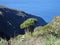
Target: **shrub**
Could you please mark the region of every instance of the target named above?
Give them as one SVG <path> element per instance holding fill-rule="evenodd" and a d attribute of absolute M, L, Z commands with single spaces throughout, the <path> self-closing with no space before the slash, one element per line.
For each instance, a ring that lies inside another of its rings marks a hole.
<path fill-rule="evenodd" d="M 44 41 L 43 40 L 43 45 L 60 45 L 60 39 L 58 39 L 54 36 L 51 35 L 49 38 Z"/>
<path fill-rule="evenodd" d="M 0 45 L 8 45 L 8 42 L 5 40 L 1 38 L 0 39 Z"/>

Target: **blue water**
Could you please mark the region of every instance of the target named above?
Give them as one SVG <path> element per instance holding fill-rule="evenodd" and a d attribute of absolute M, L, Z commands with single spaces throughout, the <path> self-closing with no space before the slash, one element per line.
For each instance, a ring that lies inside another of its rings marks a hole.
<path fill-rule="evenodd" d="M 50 22 L 54 17 L 54 16 L 58 16 L 59 15 L 60 17 L 60 0 L 1 0 L 0 3 L 0 5 L 6 6 L 12 8 L 19 9 L 17 10 L 22 10 L 28 13 L 38 16 L 42 17 L 46 22 Z"/>

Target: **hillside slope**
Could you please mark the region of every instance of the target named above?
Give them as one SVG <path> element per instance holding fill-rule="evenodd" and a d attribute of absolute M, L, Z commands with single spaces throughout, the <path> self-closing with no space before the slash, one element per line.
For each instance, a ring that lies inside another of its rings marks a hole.
<path fill-rule="evenodd" d="M 19 35 L 13 39 L 11 37 L 10 41 L 11 41 L 10 45 L 60 45 L 60 16 L 56 16 L 52 21 L 51 23 L 50 23 L 45 26 L 40 26 L 36 28 L 35 29 L 32 35 L 32 36 L 28 33 L 24 35 Z M 56 35 L 55 36 L 55 34 L 56 34 Z"/>
<path fill-rule="evenodd" d="M 15 36 L 13 35 L 24 34 L 24 30 L 20 29 L 20 27 L 19 27 L 22 22 L 29 18 L 37 18 L 38 19 L 38 23 L 34 26 L 36 27 L 37 26 L 43 26 L 47 24 L 41 17 L 33 16 L 35 15 L 28 14 L 23 11 L 19 11 L 14 9 L 12 9 L 2 6 L 0 6 L 0 35 L 3 37 L 7 37 L 7 38 Z"/>

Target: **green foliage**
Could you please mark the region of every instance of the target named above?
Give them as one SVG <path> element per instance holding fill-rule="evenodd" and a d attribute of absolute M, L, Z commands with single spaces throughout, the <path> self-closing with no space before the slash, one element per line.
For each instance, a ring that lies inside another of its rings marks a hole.
<path fill-rule="evenodd" d="M 27 28 L 34 25 L 37 21 L 38 20 L 34 18 L 30 18 L 28 19 L 21 24 L 20 27 L 21 29 L 26 28 Z"/>
<path fill-rule="evenodd" d="M 0 45 L 3 45 L 2 41 L 0 41 Z"/>
<path fill-rule="evenodd" d="M 38 32 L 42 29 L 42 26 L 39 26 L 35 28 L 34 31 L 35 32 L 39 31 Z"/>
<path fill-rule="evenodd" d="M 34 31 L 34 35 L 37 36 L 42 35 L 46 36 L 50 34 L 51 34 L 59 38 L 60 38 L 60 16 L 57 16 L 51 23 L 44 26 L 40 29 L 37 29 L 35 33 Z M 39 30 L 39 31 L 38 32 L 38 30 Z"/>
<path fill-rule="evenodd" d="M 47 25 L 42 27 L 42 28 L 40 26 L 39 29 L 36 30 L 36 31 L 33 32 L 33 35 L 34 37 L 39 37 L 39 36 L 46 36 L 50 34 L 52 34 L 53 30 L 52 30 L 52 26 L 51 25 Z M 38 28 L 38 27 L 37 28 Z M 40 28 L 41 28 L 41 29 Z"/>
<path fill-rule="evenodd" d="M 60 38 L 60 30 L 58 29 L 59 30 L 55 30 L 54 32 L 56 35 L 56 37 Z"/>
<path fill-rule="evenodd" d="M 17 37 L 13 38 L 11 38 L 10 41 L 9 39 L 10 45 L 29 45 L 30 42 L 30 45 L 32 41 L 34 38 L 29 34 L 31 33 L 27 33 L 23 35 L 18 35 Z"/>
<path fill-rule="evenodd" d="M 43 27 L 42 30 L 51 29 L 52 29 L 52 26 L 51 25 L 47 25 Z"/>
<path fill-rule="evenodd" d="M 43 40 L 43 45 L 60 45 L 60 39 L 58 39 L 54 36 L 51 35 L 49 38 L 44 41 Z"/>
<path fill-rule="evenodd" d="M 36 32 L 34 32 L 33 34 L 33 38 L 34 37 L 36 38 L 40 36 L 40 33 Z"/>
<path fill-rule="evenodd" d="M 51 24 L 47 24 L 49 25 L 43 26 L 40 30 L 40 28 L 33 32 L 33 36 L 36 37 L 43 36 L 47 37 L 50 33 L 51 34 L 57 37 L 60 37 L 60 30 L 58 29 L 55 30 L 54 27 L 53 29 Z M 38 27 L 37 26 L 37 28 L 38 28 Z"/>
<path fill-rule="evenodd" d="M 0 45 L 8 45 L 8 42 L 4 39 L 0 38 Z"/>

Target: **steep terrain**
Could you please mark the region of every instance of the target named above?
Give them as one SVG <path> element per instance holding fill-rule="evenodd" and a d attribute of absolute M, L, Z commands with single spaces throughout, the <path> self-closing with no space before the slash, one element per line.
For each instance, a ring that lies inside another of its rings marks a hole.
<path fill-rule="evenodd" d="M 44 26 L 39 26 L 35 28 L 33 34 L 32 35 L 29 33 L 27 33 L 23 35 L 19 35 L 13 38 L 10 38 L 10 40 L 8 42 L 2 39 L 1 38 L 1 43 L 0 44 L 5 45 L 60 45 L 60 16 L 57 16 L 51 21 L 52 22 Z M 3 43 L 2 44 L 2 42 L 3 42 Z"/>
<path fill-rule="evenodd" d="M 2 6 L 0 6 L 0 36 L 10 38 L 8 37 L 12 37 L 19 34 L 24 34 L 24 30 L 20 29 L 20 27 L 19 27 L 22 22 L 29 18 L 37 18 L 38 19 L 38 23 L 34 26 L 36 27 L 37 26 L 43 26 L 47 24 L 41 17 L 33 16 L 35 15 L 28 14 L 23 11 L 19 11 L 14 9 L 12 9 Z"/>
<path fill-rule="evenodd" d="M 20 36 L 22 35 L 19 35 L 13 39 L 9 40 L 12 42 L 9 44 L 14 45 L 60 45 L 60 38 L 57 37 L 60 37 L 60 27 L 59 29 L 60 25 L 60 16 L 57 16 L 52 20 L 53 21 L 45 26 L 40 26 L 36 28 L 35 29 L 32 36 L 28 33 L 24 35 Z M 40 28 L 39 29 L 39 27 L 40 27 Z M 56 34 L 56 35 L 55 36 L 55 34 Z"/>
<path fill-rule="evenodd" d="M 43 35 L 47 34 L 45 35 L 52 34 L 56 36 L 56 35 L 59 36 L 60 34 L 60 16 L 57 16 L 51 21 L 52 22 L 46 25 L 41 27 L 42 26 L 37 27 L 34 29 L 34 33 L 36 33 L 35 36 L 38 36 L 42 34 Z"/>

